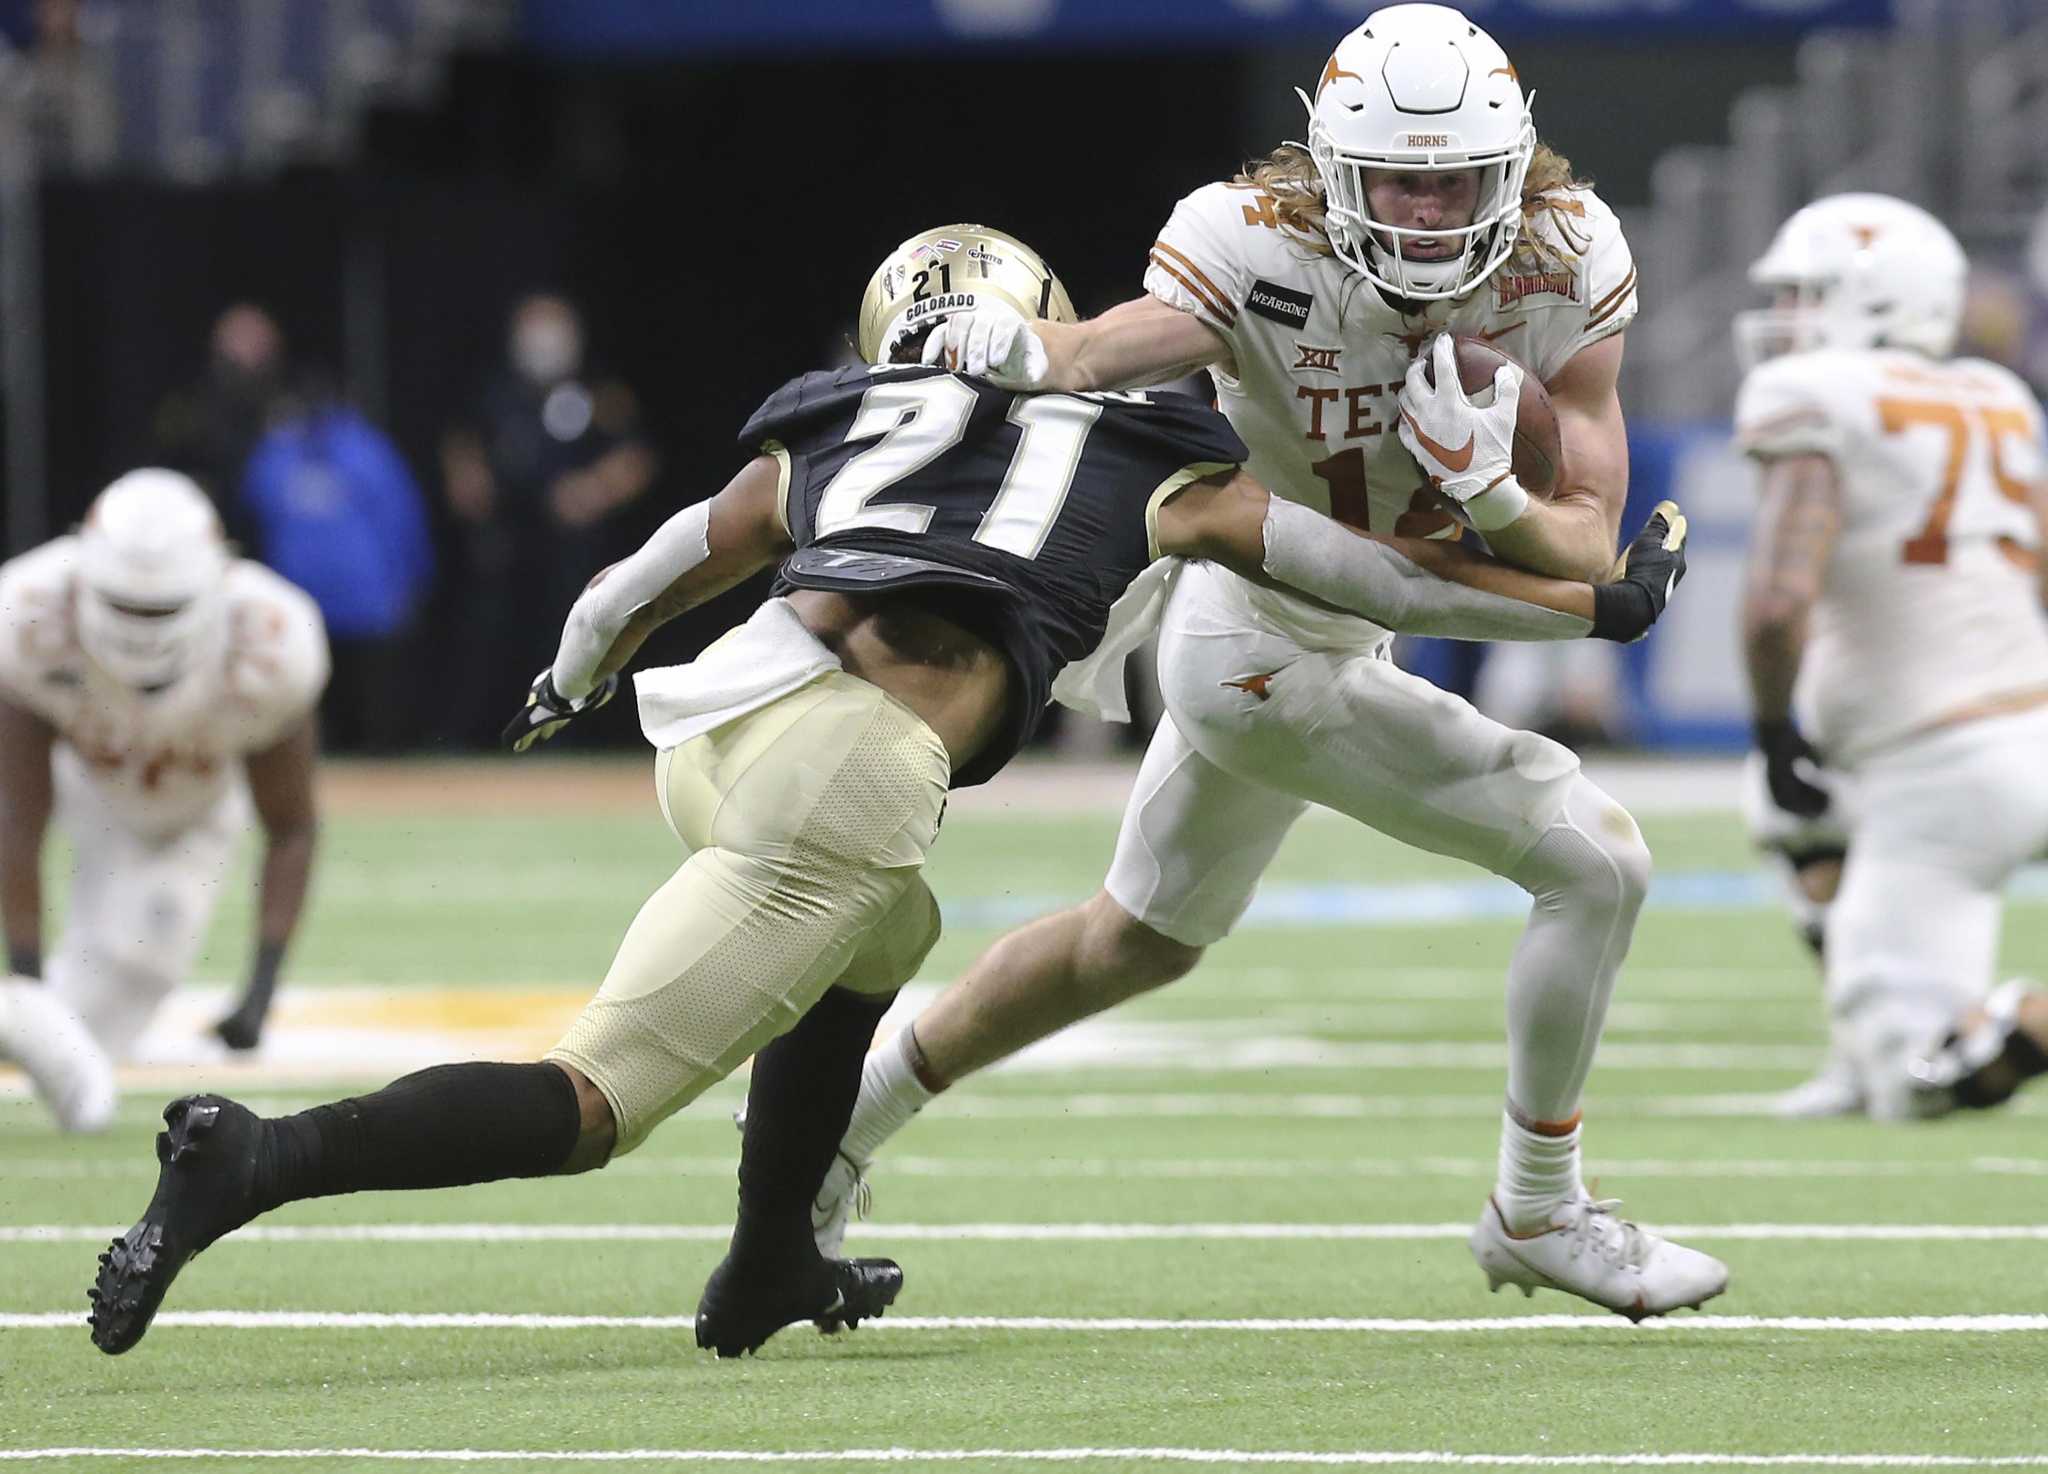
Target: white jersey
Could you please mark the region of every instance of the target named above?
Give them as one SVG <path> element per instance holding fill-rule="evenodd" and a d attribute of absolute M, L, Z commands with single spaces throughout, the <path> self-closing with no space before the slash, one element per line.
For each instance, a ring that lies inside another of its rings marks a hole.
<path fill-rule="evenodd" d="M 1735 427 L 1744 452 L 1760 460 L 1815 452 L 1834 461 L 1842 492 L 1842 526 L 1815 610 L 1795 694 L 1795 710 L 1804 731 L 1833 764 L 1844 766 L 1935 721 L 1985 700 L 2048 687 L 2048 636 L 2033 568 L 2040 541 L 2028 489 L 2047 469 L 2041 409 L 2023 383 L 2003 367 L 1979 360 L 1938 361 L 1897 350 L 1820 350 L 1768 360 L 1749 375 L 1738 396 Z"/>
<path fill-rule="evenodd" d="M 1563 190 L 1544 197 L 1548 206 L 1525 218 L 1521 242 L 1506 262 L 1463 299 L 1424 303 L 1414 316 L 1398 312 L 1365 280 L 1311 239 L 1280 225 L 1271 196 L 1248 184 L 1213 183 L 1180 201 L 1153 248 L 1144 284 L 1150 294 L 1214 327 L 1229 344 L 1236 376 L 1212 367 L 1219 407 L 1252 450 L 1248 468 L 1269 490 L 1362 529 L 1413 536 L 1447 536 L 1455 525 L 1423 490 L 1425 476 L 1394 432 L 1406 369 L 1424 339 L 1445 328 L 1485 338 L 1549 382 L 1579 350 L 1625 329 L 1637 312 L 1636 271 L 1614 214 L 1588 189 Z M 1322 611 L 1290 596 L 1241 582 L 1238 589 L 1259 619 L 1310 648 L 1351 649 L 1383 642 L 1387 632 L 1359 618 Z"/>
<path fill-rule="evenodd" d="M 271 571 L 245 559 L 232 563 L 226 578 L 226 613 L 215 647 L 175 684 L 153 696 L 119 683 L 91 663 L 78 643 L 73 610 L 77 540 L 68 534 L 0 565 L 0 693 L 49 722 L 118 819 L 139 834 L 163 838 L 200 820 L 243 775 L 243 758 L 275 743 L 310 712 L 327 680 L 330 658 L 319 610 L 306 594 Z"/>

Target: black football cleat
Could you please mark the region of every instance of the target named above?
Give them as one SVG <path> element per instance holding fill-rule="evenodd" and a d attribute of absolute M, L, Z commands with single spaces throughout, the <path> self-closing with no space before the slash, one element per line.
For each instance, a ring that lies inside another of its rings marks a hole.
<path fill-rule="evenodd" d="M 724 1358 L 754 1353 L 780 1329 L 808 1319 L 825 1335 L 856 1328 L 864 1318 L 879 1317 L 901 1292 L 904 1273 L 894 1261 L 878 1258 L 844 1260 L 819 1258 L 795 1271 L 762 1278 L 742 1277 L 729 1255 L 713 1272 L 700 1300 L 695 1322 L 696 1344 Z"/>
<path fill-rule="evenodd" d="M 199 1095 L 174 1100 L 162 1114 L 168 1128 L 155 1138 L 160 1170 L 156 1191 L 142 1217 L 99 1256 L 99 1270 L 89 1295 L 92 1342 L 104 1353 L 118 1356 L 134 1347 L 147 1331 L 173 1280 L 192 1257 L 253 1217 L 253 1185 L 261 1136 L 261 1120 L 241 1105 L 217 1096 Z"/>

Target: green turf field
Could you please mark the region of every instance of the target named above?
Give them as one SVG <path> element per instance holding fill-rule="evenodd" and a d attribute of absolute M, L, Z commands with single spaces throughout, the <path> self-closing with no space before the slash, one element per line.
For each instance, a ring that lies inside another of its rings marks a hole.
<path fill-rule="evenodd" d="M 168 1311 L 243 1313 L 160 1326 L 127 1358 L 101 1358 L 77 1323 L 101 1231 L 130 1221 L 154 1181 L 149 1140 L 165 1088 L 137 1089 L 108 1138 L 65 1140 L 19 1097 L 0 1098 L 0 1463 L 83 1470 L 156 1467 L 163 1451 L 232 1451 L 191 1467 L 395 1470 L 468 1450 L 463 1467 L 510 1470 L 643 1451 L 630 1467 L 958 1465 L 975 1469 L 1245 1467 L 1601 1467 L 1640 1454 L 1669 1466 L 1932 1467 L 2048 1462 L 2048 1091 L 2012 1113 L 1905 1128 L 1769 1120 L 1760 1096 L 1798 1081 L 1821 1036 L 1812 969 L 1781 918 L 1740 880 L 1751 866 L 1732 817 L 1645 819 L 1661 871 L 1612 1015 L 1588 1110 L 1588 1174 L 1648 1223 L 1678 1226 L 1733 1265 L 1732 1290 L 1704 1313 L 1635 1328 L 1558 1296 L 1489 1296 L 1461 1241 L 1490 1184 L 1502 1074 L 1500 973 L 1517 928 L 1459 866 L 1411 855 L 1333 819 L 1298 827 L 1269 883 L 1270 917 L 1217 948 L 1202 971 L 1033 1064 L 962 1086 L 901 1137 L 876 1178 L 876 1212 L 855 1246 L 902 1259 L 909 1284 L 891 1316 L 846 1338 L 789 1330 L 752 1361 L 721 1364 L 693 1347 L 688 1320 L 733 1206 L 735 1081 L 669 1124 L 641 1151 L 592 1178 L 298 1204 L 212 1250 L 180 1279 Z M 292 981 L 351 988 L 582 989 L 601 974 L 615 936 L 674 858 L 656 815 L 520 818 L 510 772 L 503 816 L 334 817 Z M 1011 911 L 1088 893 L 1114 840 L 1114 815 L 994 814 L 962 806 L 948 819 L 930 878 L 955 919 L 927 974 L 952 976 Z M 2048 952 L 2048 912 L 2031 901 L 2011 913 L 2006 968 L 2039 971 Z M 228 905 L 202 974 L 238 970 L 247 910 Z M 286 1108 L 343 1092 L 299 1077 L 258 1091 Z M 1380 920 L 1423 906 L 1429 925 Z"/>

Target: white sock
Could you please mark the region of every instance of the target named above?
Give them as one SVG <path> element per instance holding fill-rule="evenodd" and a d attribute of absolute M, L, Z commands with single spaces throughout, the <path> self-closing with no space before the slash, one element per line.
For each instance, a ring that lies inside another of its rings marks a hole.
<path fill-rule="evenodd" d="M 935 1095 L 919 1079 L 911 1064 L 912 1030 L 908 1024 L 894 1038 L 868 1054 L 864 1065 L 858 1098 L 840 1150 L 859 1167 L 865 1169 L 883 1144 L 912 1119 Z"/>
<path fill-rule="evenodd" d="M 1575 1124 L 1567 1135 L 1549 1135 L 1527 1130 L 1504 1112 L 1494 1200 L 1510 1232 L 1521 1234 L 1541 1232 L 1550 1225 L 1559 1207 L 1582 1191 L 1580 1164 L 1580 1128 Z"/>

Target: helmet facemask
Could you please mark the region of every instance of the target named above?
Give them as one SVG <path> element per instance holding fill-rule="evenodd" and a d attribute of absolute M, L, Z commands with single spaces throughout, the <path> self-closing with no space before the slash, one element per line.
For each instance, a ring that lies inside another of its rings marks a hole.
<path fill-rule="evenodd" d="M 1308 149 L 1325 189 L 1325 227 L 1335 255 L 1390 296 L 1416 300 L 1452 299 L 1471 291 L 1507 259 L 1519 236 L 1522 214 L 1522 192 L 1535 148 L 1534 122 L 1525 119 L 1520 136 L 1506 149 L 1474 154 L 1427 151 L 1410 154 L 1344 152 L 1312 116 Z M 1477 168 L 1481 174 L 1471 223 L 1430 228 L 1396 226 L 1375 219 L 1369 199 L 1370 171 L 1440 173 Z M 1447 242 L 1457 249 L 1436 259 L 1413 259 L 1404 252 L 1409 242 Z"/>
<path fill-rule="evenodd" d="M 226 579 L 230 558 L 214 508 L 194 483 L 178 473 L 152 468 L 129 473 L 104 490 L 89 509 L 77 539 L 75 612 L 79 644 L 92 662 L 119 683 L 154 695 L 177 682 L 219 648 L 226 625 Z"/>

